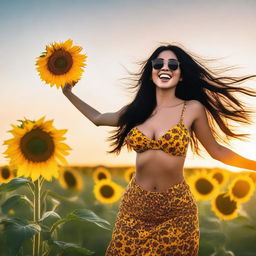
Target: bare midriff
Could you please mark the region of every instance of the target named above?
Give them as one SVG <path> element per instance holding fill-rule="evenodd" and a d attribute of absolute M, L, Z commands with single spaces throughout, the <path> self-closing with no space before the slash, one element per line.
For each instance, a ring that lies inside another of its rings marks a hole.
<path fill-rule="evenodd" d="M 135 175 L 136 183 L 141 186 L 144 190 L 156 192 L 165 192 L 170 186 L 181 183 L 184 179 L 183 171 L 186 155 L 182 156 L 168 154 L 160 149 L 149 149 L 140 153 L 136 153 L 136 171 Z M 161 137 L 168 129 L 179 122 L 182 114 L 182 104 L 174 108 L 163 108 L 156 111 L 154 110 L 150 118 L 149 118 L 142 124 L 136 127 L 148 138 L 156 139 Z M 183 122 L 185 126 L 190 131 L 194 118 L 195 112 L 191 112 L 188 116 L 186 113 L 189 112 L 189 101 L 187 101 L 187 106 L 183 118 Z M 178 111 L 179 115 L 175 115 Z"/>
<path fill-rule="evenodd" d="M 141 153 L 137 153 L 136 160 L 136 173 L 135 175 L 136 183 L 141 186 L 144 190 L 156 192 L 164 192 L 171 186 L 182 182 L 184 178 L 183 174 L 183 170 L 185 159 L 185 157 L 181 156 L 173 156 L 168 154 L 161 150 L 151 149 Z"/>

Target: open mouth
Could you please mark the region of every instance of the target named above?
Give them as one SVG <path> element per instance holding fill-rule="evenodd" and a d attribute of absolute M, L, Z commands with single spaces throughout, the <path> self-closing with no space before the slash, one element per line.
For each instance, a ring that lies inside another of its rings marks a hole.
<path fill-rule="evenodd" d="M 159 78 L 165 80 L 170 80 L 172 78 L 171 75 L 163 73 L 159 75 Z"/>

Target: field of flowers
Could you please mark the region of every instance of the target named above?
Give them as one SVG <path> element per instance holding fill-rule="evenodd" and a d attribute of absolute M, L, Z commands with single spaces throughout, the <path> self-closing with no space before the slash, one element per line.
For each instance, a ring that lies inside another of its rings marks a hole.
<path fill-rule="evenodd" d="M 45 116 L 37 120 L 19 120 L 19 125 L 11 125 L 13 129 L 8 131 L 14 136 L 2 143 L 7 147 L 4 153 L 9 160 L 8 165 L 0 166 L 0 256 L 75 256 L 90 255 L 103 256 L 110 241 L 121 198 L 135 171 L 134 167 L 126 166 L 111 168 L 104 166 L 83 167 L 69 166 L 65 158 L 69 153 L 70 147 L 64 143 L 66 129 L 56 129 L 53 125 L 53 120 L 45 120 Z M 256 175 L 252 172 L 233 173 L 223 169 L 187 168 L 184 172 L 185 178 L 198 204 L 200 229 L 200 256 L 222 256 L 226 255 L 251 256 L 256 255 L 256 215 L 255 208 L 256 200 L 255 189 Z M 36 65 L 41 79 L 51 86 L 64 87 L 67 82 L 73 86 L 80 79 L 87 56 L 80 53 L 81 47 L 72 45 L 74 41 L 70 39 L 62 43 L 53 43 L 47 46 L 45 50 L 37 60 Z"/>
<path fill-rule="evenodd" d="M 8 166 L 2 166 L 0 178 L 0 203 L 1 207 L 0 216 L 0 256 L 17 255 L 37 255 L 103 255 L 111 238 L 111 234 L 122 194 L 135 171 L 133 167 L 109 168 L 105 166 L 85 167 L 65 166 L 60 169 L 60 178 L 49 181 L 37 180 L 41 183 L 40 190 L 36 192 L 34 185 L 28 178 L 16 178 Z M 256 235 L 256 218 L 255 205 L 256 201 L 255 188 L 255 176 L 253 172 L 233 173 L 223 169 L 186 168 L 184 171 L 185 177 L 198 203 L 200 227 L 200 256 L 215 255 L 228 255 L 249 256 L 255 255 L 256 247 L 255 239 Z M 34 221 L 35 200 L 35 192 L 40 194 L 40 203 L 39 221 Z M 40 250 L 35 253 L 35 237 L 39 237 Z"/>

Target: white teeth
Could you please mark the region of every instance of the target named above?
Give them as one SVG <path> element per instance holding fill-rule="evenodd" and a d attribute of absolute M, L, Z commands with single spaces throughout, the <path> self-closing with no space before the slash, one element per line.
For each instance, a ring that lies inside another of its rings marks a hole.
<path fill-rule="evenodd" d="M 171 76 L 167 74 L 160 74 L 159 77 L 160 79 L 164 78 L 165 79 L 171 79 Z"/>

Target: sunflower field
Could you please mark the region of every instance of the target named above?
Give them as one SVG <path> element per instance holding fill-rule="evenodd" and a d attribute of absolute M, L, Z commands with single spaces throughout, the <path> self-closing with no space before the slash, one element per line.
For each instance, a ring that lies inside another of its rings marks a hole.
<path fill-rule="evenodd" d="M 91 167 L 61 166 L 59 178 L 48 181 L 36 180 L 42 183 L 39 191 L 41 203 L 40 216 L 38 222 L 33 222 L 34 211 L 33 202 L 36 191 L 32 182 L 29 178 L 16 177 L 17 172 L 9 166 L 2 166 L 0 170 L 0 203 L 1 207 L 0 216 L 0 256 L 19 255 L 103 255 L 111 239 L 111 235 L 120 202 L 125 189 L 135 172 L 134 167 L 108 167 L 100 165 Z M 184 175 L 197 201 L 199 213 L 200 235 L 200 256 L 227 255 L 249 256 L 255 255 L 256 249 L 256 214 L 254 207 L 256 200 L 255 187 L 256 175 L 252 172 L 234 173 L 224 169 L 214 168 L 184 168 Z M 39 237 L 37 243 L 41 244 L 39 252 L 35 252 L 35 237 Z"/>
<path fill-rule="evenodd" d="M 109 167 L 101 165 L 95 166 L 70 166 L 65 159 L 71 149 L 65 142 L 67 129 L 56 129 L 53 125 L 53 120 L 45 120 L 45 116 L 35 120 L 19 120 L 19 125 L 12 124 L 11 132 L 12 137 L 3 143 L 7 148 L 4 153 L 5 157 L 9 159 L 9 163 L 0 167 L 0 256 L 63 256 L 104 255 L 111 238 L 120 202 L 127 186 L 135 174 L 135 168 L 131 166 Z M 256 255 L 256 214 L 254 210 L 256 202 L 255 188 L 256 174 L 251 171 L 236 173 L 221 168 L 184 168 L 184 176 L 196 200 L 199 213 L 200 237 L 199 256 L 222 256 L 226 255 L 251 256 Z M 51 86 L 64 89 L 66 84 L 73 86 L 80 80 L 86 64 L 87 54 L 81 54 L 82 47 L 73 45 L 73 40 L 69 39 L 62 43 L 55 42 L 46 46 L 45 51 L 36 59 L 36 68 L 42 81 Z"/>

